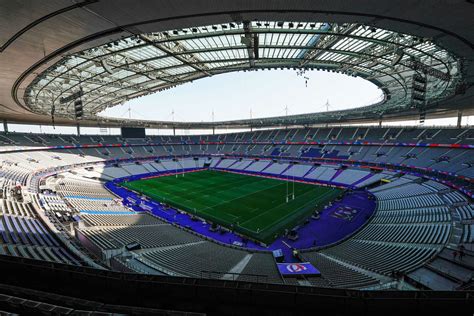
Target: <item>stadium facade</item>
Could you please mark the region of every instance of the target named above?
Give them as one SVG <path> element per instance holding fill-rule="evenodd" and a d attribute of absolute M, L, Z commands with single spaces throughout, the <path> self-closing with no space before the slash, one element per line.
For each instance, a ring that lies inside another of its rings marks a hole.
<path fill-rule="evenodd" d="M 474 114 L 473 1 L 432 2 L 394 1 L 265 1 L 54 1 L 6 1 L 0 4 L 1 29 L 0 56 L 0 117 L 5 125 L 0 137 L 0 264 L 5 276 L 0 283 L 0 309 L 7 311 L 62 313 L 87 311 L 153 314 L 250 314 L 261 310 L 287 314 L 320 311 L 373 313 L 397 308 L 419 312 L 430 310 L 472 312 L 472 282 L 474 266 L 473 129 L 461 125 L 462 116 Z M 270 69 L 323 70 L 361 77 L 378 85 L 384 96 L 381 102 L 354 109 L 259 119 L 212 122 L 177 122 L 114 119 L 97 116 L 100 111 L 132 99 L 199 79 L 235 71 L 253 71 Z M 128 127 L 121 136 L 59 135 L 8 133 L 9 123 L 104 127 Z M 367 127 L 361 122 L 458 117 L 458 127 Z M 173 136 L 146 136 L 144 128 L 209 129 L 209 135 Z M 211 130 L 247 128 L 251 131 L 214 135 Z"/>

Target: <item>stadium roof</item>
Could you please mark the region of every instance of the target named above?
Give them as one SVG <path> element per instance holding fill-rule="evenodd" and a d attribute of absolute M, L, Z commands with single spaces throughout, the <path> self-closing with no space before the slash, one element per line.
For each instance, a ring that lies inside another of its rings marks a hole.
<path fill-rule="evenodd" d="M 0 79 L 0 102 L 3 106 L 3 117 L 13 121 L 47 122 L 53 116 L 57 123 L 74 124 L 74 95 L 80 95 L 84 106 L 83 125 L 134 125 L 156 127 L 199 128 L 292 125 L 377 120 L 381 118 L 417 118 L 425 113 L 434 117 L 454 115 L 460 110 L 472 115 L 473 89 L 473 25 L 469 21 L 473 6 L 468 2 L 456 1 L 448 7 L 423 5 L 400 1 L 395 7 L 391 1 L 377 1 L 375 7 L 364 7 L 364 1 L 352 1 L 350 7 L 343 1 L 313 4 L 303 1 L 292 1 L 284 4 L 278 1 L 257 1 L 236 6 L 234 1 L 197 1 L 180 5 L 166 1 L 140 1 L 140 6 L 132 1 L 83 1 L 72 5 L 67 1 L 53 1 L 43 8 L 33 1 L 28 9 L 21 1 L 13 1 L 0 5 L 1 12 L 9 12 L 3 27 L 10 31 L 1 40 L 0 67 L 7 72 L 6 78 Z M 97 116 L 100 111 L 131 99 L 206 77 L 234 71 L 250 71 L 277 68 L 292 68 L 302 70 L 319 69 L 363 77 L 379 86 L 385 95 L 380 103 L 356 109 L 264 119 L 195 123 L 143 121 L 104 118 Z M 33 11 L 36 18 L 26 17 L 26 9 Z"/>

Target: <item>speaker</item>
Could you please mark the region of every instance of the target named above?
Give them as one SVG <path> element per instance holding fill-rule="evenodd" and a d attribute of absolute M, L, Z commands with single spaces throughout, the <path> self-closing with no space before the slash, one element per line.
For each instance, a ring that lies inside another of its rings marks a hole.
<path fill-rule="evenodd" d="M 426 113 L 425 111 L 421 111 L 420 114 L 419 119 L 419 123 L 422 124 L 425 122 L 426 117 Z"/>
<path fill-rule="evenodd" d="M 259 59 L 259 39 L 258 35 L 255 34 L 253 38 L 253 45 L 254 57 L 255 59 Z"/>
<path fill-rule="evenodd" d="M 82 100 L 80 99 L 74 101 L 74 110 L 76 119 L 81 119 L 83 115 L 83 107 Z"/>
<path fill-rule="evenodd" d="M 411 92 L 412 92 L 411 96 L 412 100 L 412 107 L 414 108 L 418 108 L 422 109 L 424 107 L 426 92 L 426 87 L 427 81 L 426 77 L 423 76 L 419 74 L 415 74 L 412 78 L 412 88 Z"/>

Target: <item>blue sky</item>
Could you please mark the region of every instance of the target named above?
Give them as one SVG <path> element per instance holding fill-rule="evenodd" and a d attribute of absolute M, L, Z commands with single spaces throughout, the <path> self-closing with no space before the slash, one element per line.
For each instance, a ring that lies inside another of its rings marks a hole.
<path fill-rule="evenodd" d="M 142 119 L 173 120 L 172 111 L 176 121 L 212 121 L 212 112 L 214 112 L 214 121 L 249 118 L 251 109 L 253 118 L 284 115 L 288 106 L 288 114 L 296 114 L 326 111 L 325 105 L 328 99 L 332 110 L 342 109 L 369 104 L 381 99 L 381 91 L 373 84 L 365 80 L 336 73 L 317 71 L 306 72 L 303 76 L 298 76 L 295 70 L 264 70 L 266 71 L 242 72 L 224 74 L 202 79 L 168 90 L 151 95 L 132 100 L 120 106 L 106 110 L 103 115 L 118 117 L 129 117 L 128 108 L 130 104 L 132 118 Z"/>

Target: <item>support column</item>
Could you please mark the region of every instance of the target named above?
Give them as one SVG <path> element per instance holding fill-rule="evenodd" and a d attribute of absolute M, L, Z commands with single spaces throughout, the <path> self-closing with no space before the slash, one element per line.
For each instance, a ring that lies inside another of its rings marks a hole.
<path fill-rule="evenodd" d="M 382 119 L 380 119 L 379 121 L 379 125 L 378 123 L 379 128 L 382 127 Z"/>
<path fill-rule="evenodd" d="M 77 136 L 81 136 L 80 131 L 80 126 L 78 122 L 76 126 L 77 130 Z"/>
<path fill-rule="evenodd" d="M 461 127 L 462 119 L 462 111 L 458 111 L 457 126 L 459 128 Z"/>
<path fill-rule="evenodd" d="M 215 127 L 213 127 L 212 130 L 212 134 L 215 135 Z"/>
<path fill-rule="evenodd" d="M 177 128 L 173 127 L 173 136 L 176 136 L 176 129 Z"/>
<path fill-rule="evenodd" d="M 3 120 L 3 125 L 5 134 L 6 133 L 8 133 L 8 124 L 7 120 Z"/>

